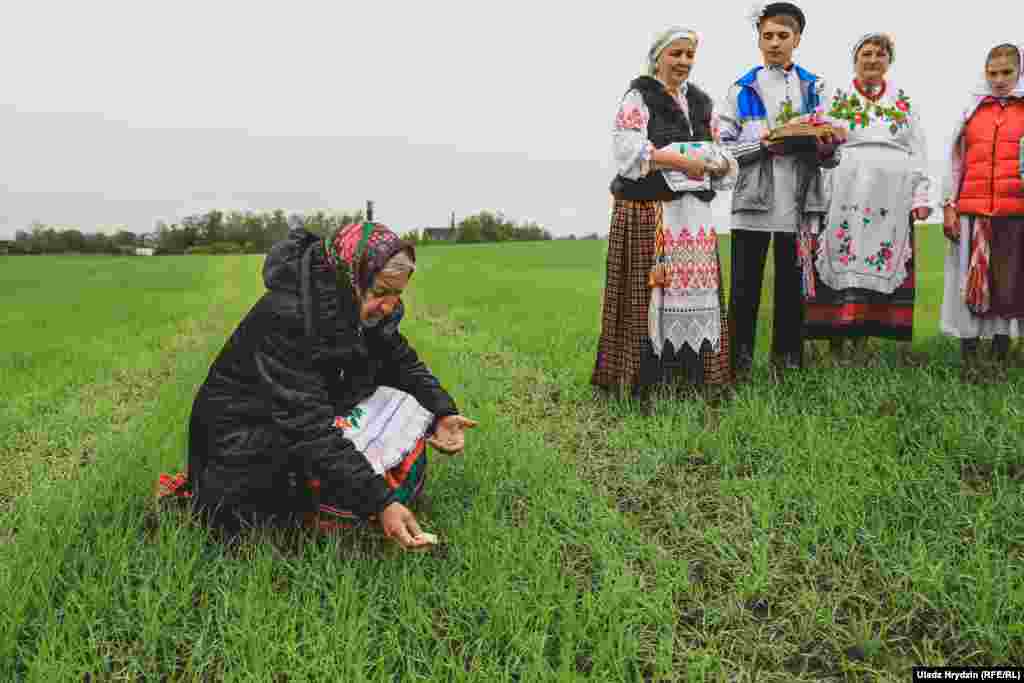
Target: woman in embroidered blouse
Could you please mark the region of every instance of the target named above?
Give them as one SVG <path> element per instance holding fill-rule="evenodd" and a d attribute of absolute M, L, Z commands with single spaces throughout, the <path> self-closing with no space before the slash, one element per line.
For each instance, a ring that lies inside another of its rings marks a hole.
<path fill-rule="evenodd" d="M 945 284 L 940 331 L 961 339 L 963 380 L 978 380 L 978 338 L 992 338 L 992 355 L 1001 374 L 1008 359 L 1010 336 L 1019 336 L 1024 310 L 1024 68 L 1024 53 L 1017 45 L 1003 44 L 991 49 L 985 63 L 985 81 L 971 93 L 969 102 L 954 133 L 944 185 L 944 233 L 951 243 L 945 260 Z"/>
<path fill-rule="evenodd" d="M 805 260 L 805 339 L 830 339 L 833 353 L 839 356 L 845 339 L 853 339 L 858 348 L 871 336 L 910 342 L 912 338 L 915 283 L 913 221 L 926 219 L 931 213 L 929 205 L 930 180 L 926 173 L 925 142 L 917 111 L 905 91 L 885 77 L 895 57 L 894 40 L 885 33 L 871 33 L 856 41 L 852 52 L 855 76 L 847 90 L 837 90 L 827 113 L 835 124 L 850 127 L 840 165 L 830 172 L 830 208 L 821 233 L 810 238 Z"/>
<path fill-rule="evenodd" d="M 666 384 L 700 386 L 729 384 L 732 380 L 728 346 L 728 327 L 723 304 L 717 240 L 710 203 L 716 189 L 729 189 L 739 170 L 734 159 L 717 144 L 717 125 L 711 98 L 689 81 L 699 40 L 694 30 L 672 28 L 658 35 L 649 51 L 646 74 L 633 80 L 620 104 L 613 130 L 613 155 L 618 173 L 610 186 L 614 201 L 610 232 L 601 331 L 592 384 L 606 390 L 627 389 L 637 398 L 647 397 L 653 387 Z M 687 142 L 685 155 L 679 143 Z"/>

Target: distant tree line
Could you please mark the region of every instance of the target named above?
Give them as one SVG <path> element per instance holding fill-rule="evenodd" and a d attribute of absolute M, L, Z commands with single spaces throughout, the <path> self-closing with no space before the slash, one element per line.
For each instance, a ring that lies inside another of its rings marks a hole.
<path fill-rule="evenodd" d="M 415 244 L 450 244 L 487 243 L 513 241 L 537 241 L 553 239 L 551 233 L 540 225 L 532 221 L 515 222 L 508 219 L 501 213 L 484 210 L 461 220 L 454 227 L 450 239 L 429 239 L 424 230 L 414 230 L 401 235 L 404 239 Z"/>
<path fill-rule="evenodd" d="M 363 220 L 363 212 L 341 212 L 319 211 L 307 214 L 286 214 L 282 208 L 270 211 L 227 211 L 215 210 L 187 216 L 177 222 L 157 221 L 154 232 L 143 233 L 121 230 L 113 234 L 85 233 L 75 228 L 67 229 L 35 222 L 29 230 L 18 230 L 9 248 L 10 254 L 46 254 L 69 253 L 98 254 L 134 254 L 137 247 L 152 248 L 156 254 L 193 254 L 266 253 L 272 244 L 284 238 L 296 220 L 315 234 L 327 235 L 345 224 Z"/>
<path fill-rule="evenodd" d="M 272 211 L 258 212 L 225 212 L 215 210 L 186 217 L 180 223 L 171 225 L 158 223 L 156 233 L 157 253 L 184 254 L 266 253 L 273 244 L 285 238 L 291 227 L 301 226 L 318 235 L 325 236 L 348 224 L 364 220 L 363 211 L 341 212 L 320 210 L 306 214 L 287 214 L 281 208 Z"/>
<path fill-rule="evenodd" d="M 213 210 L 187 216 L 174 223 L 157 221 L 154 232 L 143 233 L 121 230 L 113 234 L 86 233 L 76 229 L 33 223 L 29 230 L 18 230 L 9 248 L 10 254 L 48 254 L 71 253 L 94 254 L 134 254 L 137 248 L 152 248 L 156 254 L 251 254 L 266 253 L 272 245 L 286 236 L 290 228 L 300 224 L 312 233 L 325 236 L 350 223 L 364 220 L 363 211 L 343 212 L 321 210 L 303 214 L 287 214 L 282 208 L 270 211 L 231 211 Z M 428 240 L 420 229 L 407 232 L 402 237 L 415 244 L 468 243 L 543 240 L 552 240 L 551 233 L 533 221 L 514 223 L 498 212 L 483 211 L 459 221 L 450 240 Z"/>
<path fill-rule="evenodd" d="M 37 222 L 32 224 L 29 230 L 16 230 L 14 241 L 8 244 L 8 253 L 12 255 L 68 253 L 107 254 L 134 253 L 136 246 L 142 246 L 138 235 L 128 231 L 120 231 L 111 235 L 100 233 L 85 233 L 75 228 L 67 229 L 48 226 Z"/>
<path fill-rule="evenodd" d="M 570 234 L 566 236 L 557 238 L 557 239 L 562 240 L 600 240 L 607 239 L 607 236 L 602 236 L 595 232 L 591 232 L 580 237 L 578 237 L 574 234 Z"/>

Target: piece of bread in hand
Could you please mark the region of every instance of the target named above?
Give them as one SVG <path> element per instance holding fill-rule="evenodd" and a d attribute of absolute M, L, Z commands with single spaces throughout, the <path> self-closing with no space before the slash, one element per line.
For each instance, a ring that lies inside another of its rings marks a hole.
<path fill-rule="evenodd" d="M 439 541 L 438 537 L 433 534 L 424 532 L 414 538 L 414 540 L 421 541 L 427 541 L 419 545 L 410 547 L 405 549 L 414 552 L 423 552 L 429 550 L 438 545 Z"/>

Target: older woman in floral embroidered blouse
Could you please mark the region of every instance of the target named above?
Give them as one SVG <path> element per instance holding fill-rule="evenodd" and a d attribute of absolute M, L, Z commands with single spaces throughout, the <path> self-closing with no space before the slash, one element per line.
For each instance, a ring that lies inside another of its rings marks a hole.
<path fill-rule="evenodd" d="M 646 74 L 634 79 L 620 104 L 613 131 L 613 153 L 618 173 L 611 184 L 614 206 L 611 225 L 601 333 L 592 384 L 605 389 L 629 389 L 635 396 L 644 397 L 654 385 L 673 384 L 703 385 L 731 383 L 727 320 L 724 316 L 716 232 L 710 204 L 716 189 L 728 189 L 738 171 L 735 160 L 717 144 L 717 122 L 710 97 L 689 81 L 699 41 L 695 31 L 673 27 L 658 36 L 649 51 Z"/>
<path fill-rule="evenodd" d="M 930 216 L 930 180 L 926 173 L 925 141 L 917 111 L 906 92 L 886 77 L 895 56 L 895 42 L 885 33 L 869 33 L 857 41 L 851 51 L 856 75 L 846 90 L 837 90 L 827 114 L 839 125 L 849 126 L 849 133 L 840 165 L 830 172 L 830 209 L 822 232 L 817 236 L 805 261 L 805 339 L 831 339 L 833 352 L 840 352 L 844 338 L 863 341 L 872 336 L 908 341 L 912 338 L 915 281 L 913 222 Z"/>

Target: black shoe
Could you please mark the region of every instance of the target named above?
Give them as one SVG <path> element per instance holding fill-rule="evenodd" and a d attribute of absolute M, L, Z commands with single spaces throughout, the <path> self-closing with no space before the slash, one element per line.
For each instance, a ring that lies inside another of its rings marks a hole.
<path fill-rule="evenodd" d="M 640 415 L 651 415 L 655 401 L 654 388 L 650 385 L 635 385 L 630 392 L 630 398 Z"/>
<path fill-rule="evenodd" d="M 960 340 L 961 352 L 961 358 L 962 364 L 971 364 L 975 363 L 977 359 L 978 343 L 978 339 L 974 338 L 964 338 Z"/>
<path fill-rule="evenodd" d="M 735 358 L 735 366 L 734 371 L 737 376 L 747 376 L 752 372 L 753 360 L 753 349 L 741 348 L 736 351 Z"/>
<path fill-rule="evenodd" d="M 773 364 L 784 370 L 797 370 L 802 369 L 802 353 L 792 351 L 773 356 Z"/>
<path fill-rule="evenodd" d="M 1010 339 L 1008 335 L 995 335 L 992 342 L 992 359 L 1005 365 L 1006 362 L 1009 356 L 1009 347 Z"/>
<path fill-rule="evenodd" d="M 963 383 L 978 384 L 981 378 L 978 355 L 978 339 L 961 339 L 961 365 L 960 378 Z"/>

